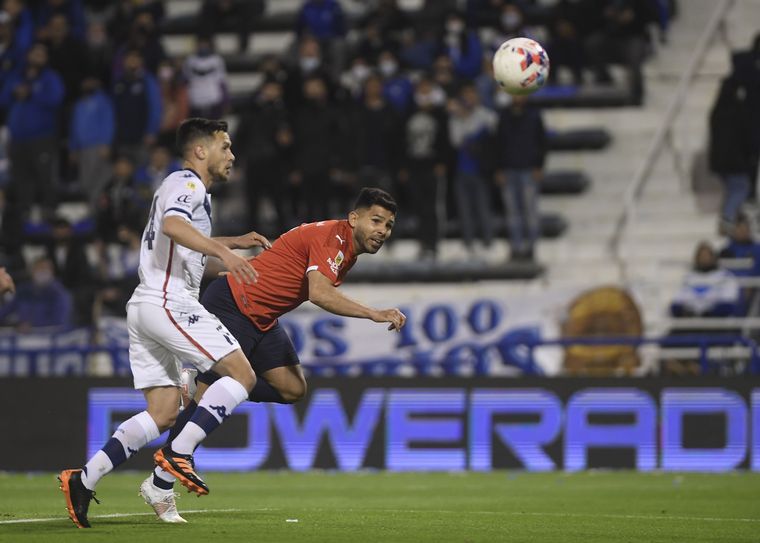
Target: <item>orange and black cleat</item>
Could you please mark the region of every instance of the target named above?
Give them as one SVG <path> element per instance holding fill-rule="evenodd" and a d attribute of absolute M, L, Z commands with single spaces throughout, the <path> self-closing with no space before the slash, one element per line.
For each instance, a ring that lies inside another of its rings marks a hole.
<path fill-rule="evenodd" d="M 186 487 L 189 491 L 195 492 L 198 496 L 209 494 L 209 489 L 206 484 L 195 471 L 193 456 L 190 454 L 187 455 L 174 452 L 168 444 L 154 453 L 154 460 L 157 466 L 162 468 L 176 477 L 182 485 Z"/>
<path fill-rule="evenodd" d="M 67 509 L 69 516 L 75 525 L 79 528 L 90 528 L 90 524 L 87 517 L 90 501 L 94 499 L 97 503 L 101 503 L 95 497 L 95 492 L 88 489 L 84 486 L 81 480 L 82 469 L 71 469 L 62 471 L 58 477 L 60 484 L 60 488 L 65 494 Z"/>

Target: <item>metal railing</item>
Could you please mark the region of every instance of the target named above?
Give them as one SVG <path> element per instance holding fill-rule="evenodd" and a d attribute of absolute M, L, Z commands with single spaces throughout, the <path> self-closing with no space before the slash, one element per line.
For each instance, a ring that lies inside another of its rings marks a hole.
<path fill-rule="evenodd" d="M 686 178 L 686 171 L 675 145 L 674 136 L 674 124 L 684 104 L 691 85 L 717 32 L 722 30 L 729 10 L 735 4 L 735 0 L 722 0 L 715 4 L 715 8 L 706 26 L 699 39 L 687 66 L 682 74 L 662 121 L 650 144 L 645 156 L 623 195 L 623 210 L 615 225 L 609 244 L 610 252 L 621 267 L 623 263 L 620 251 L 621 240 L 629 223 L 635 219 L 637 205 L 654 167 L 663 149 L 667 146 L 673 157 L 675 169 L 681 177 Z"/>

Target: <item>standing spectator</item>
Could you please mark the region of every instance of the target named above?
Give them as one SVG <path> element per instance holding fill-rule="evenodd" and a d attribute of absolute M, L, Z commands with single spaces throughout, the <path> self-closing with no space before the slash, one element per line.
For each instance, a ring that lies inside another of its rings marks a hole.
<path fill-rule="evenodd" d="M 263 0 L 204 0 L 200 12 L 198 33 L 204 33 L 212 39 L 220 31 L 232 31 L 238 34 L 238 49 L 241 54 L 247 50 L 252 23 L 259 19 L 264 12 L 265 6 Z"/>
<path fill-rule="evenodd" d="M 293 196 L 288 194 L 285 179 L 286 164 L 292 153 L 293 145 L 293 134 L 287 109 L 283 100 L 283 86 L 277 81 L 272 80 L 264 82 L 249 109 L 242 115 L 235 138 L 237 153 L 244 165 L 246 177 L 245 185 L 251 228 L 262 233 L 259 209 L 262 198 L 269 198 L 277 214 L 276 225 L 277 233 L 281 233 L 295 225 L 291 201 Z"/>
<path fill-rule="evenodd" d="M 120 225 L 127 223 L 145 223 L 151 202 L 152 192 L 147 186 L 137 184 L 134 178 L 135 167 L 133 161 L 127 156 L 119 156 L 114 163 L 113 175 L 98 198 L 95 220 L 98 234 L 105 242 L 113 242 L 117 240 L 117 232 Z"/>
<path fill-rule="evenodd" d="M 20 284 L 10 302 L 0 306 L 0 321 L 7 325 L 13 325 L 21 332 L 30 332 L 33 328 L 50 327 L 64 327 L 69 326 L 71 322 L 72 304 L 70 295 L 55 275 L 52 261 L 46 257 L 39 257 L 31 266 L 31 280 Z"/>
<path fill-rule="evenodd" d="M 43 37 L 49 39 L 50 23 L 54 17 L 58 15 L 63 16 L 66 20 L 68 29 L 73 37 L 81 42 L 85 39 L 86 30 L 85 15 L 81 0 L 41 0 L 38 5 L 35 11 L 36 27 L 43 29 Z"/>
<path fill-rule="evenodd" d="M 446 165 L 449 161 L 448 128 L 448 120 L 444 109 L 436 104 L 435 94 L 436 88 L 430 79 L 424 78 L 417 83 L 415 91 L 415 109 L 404 124 L 402 140 L 404 144 L 404 151 L 399 179 L 406 199 L 414 204 L 413 208 L 417 211 L 418 225 L 418 238 L 420 242 L 420 258 L 427 260 L 435 260 L 437 253 L 437 245 L 440 235 L 441 211 L 445 206 L 438 202 L 442 195 L 441 185 L 446 183 Z"/>
<path fill-rule="evenodd" d="M 51 215 L 56 203 L 58 160 L 58 121 L 65 92 L 63 83 L 59 75 L 48 67 L 47 47 L 42 43 L 35 43 L 27 54 L 27 63 L 23 71 L 10 77 L 3 88 L 0 103 L 8 106 L 8 125 L 10 136 L 11 183 L 15 185 L 19 204 L 26 213 L 36 200 L 41 200 L 46 214 Z"/>
<path fill-rule="evenodd" d="M 24 273 L 26 266 L 23 255 L 23 230 L 22 211 L 16 202 L 12 186 L 5 189 L 0 189 L 0 266 L 7 268 L 12 275 Z"/>
<path fill-rule="evenodd" d="M 467 29 L 464 18 L 459 12 L 451 12 L 447 18 L 442 47 L 442 51 L 451 59 L 456 75 L 464 79 L 473 79 L 480 73 L 483 48 L 477 33 L 474 29 Z"/>
<path fill-rule="evenodd" d="M 740 214 L 732 231 L 728 243 L 724 246 L 720 252 L 720 258 L 739 259 L 750 259 L 751 262 L 749 266 L 736 269 L 731 267 L 731 271 L 738 276 L 749 276 L 760 277 L 760 244 L 753 239 L 752 231 L 749 219 L 746 215 Z"/>
<path fill-rule="evenodd" d="M 229 100 L 226 78 L 226 68 L 224 60 L 220 55 L 214 52 L 211 39 L 200 35 L 197 39 L 197 46 L 195 54 L 188 56 L 183 67 L 183 73 L 188 85 L 189 104 L 191 117 L 202 117 L 216 119 L 223 116 L 227 108 Z"/>
<path fill-rule="evenodd" d="M 497 141 L 499 169 L 495 177 L 497 183 L 500 187 L 508 223 L 512 258 L 519 259 L 533 260 L 535 244 L 540 234 L 540 219 L 537 202 L 538 186 L 543 176 L 543 168 L 546 151 L 546 135 L 543 120 L 539 109 L 528 104 L 527 96 L 513 96 L 511 105 L 503 110 L 499 120 Z"/>
<path fill-rule="evenodd" d="M 498 120 L 494 112 L 481 106 L 477 90 L 473 84 L 469 83 L 463 86 L 458 99 L 449 101 L 450 114 L 449 131 L 451 143 L 457 154 L 457 170 L 455 180 L 455 189 L 464 244 L 472 252 L 475 233 L 474 221 L 479 222 L 481 237 L 486 248 L 490 247 L 493 237 L 493 225 L 490 206 L 490 185 L 487 181 L 491 174 L 492 164 L 493 136 Z"/>
<path fill-rule="evenodd" d="M 53 221 L 52 230 L 52 241 L 46 246 L 47 256 L 53 263 L 55 275 L 72 296 L 74 309 L 73 322 L 78 325 L 91 325 L 92 313 L 92 308 L 95 292 L 92 270 L 82 240 L 74 236 L 73 228 L 70 222 L 63 218 L 58 218 Z"/>
<path fill-rule="evenodd" d="M 35 37 L 35 25 L 33 15 L 25 0 L 5 0 L 3 3 L 3 11 L 7 14 L 12 32 L 12 47 L 17 60 L 22 64 L 27 53 L 34 43 Z"/>
<path fill-rule="evenodd" d="M 453 64 L 450 58 L 445 55 L 438 55 L 433 63 L 433 68 L 432 72 L 434 81 L 437 87 L 441 89 L 444 93 L 445 97 L 455 97 L 459 91 L 460 85 L 460 79 L 455 75 Z"/>
<path fill-rule="evenodd" d="M 108 89 L 112 88 L 112 71 L 114 54 L 113 43 L 108 37 L 106 25 L 101 21 L 97 20 L 93 20 L 89 22 L 87 29 L 86 48 L 86 58 L 81 60 L 87 67 L 87 71 L 97 77 L 102 83 L 104 88 Z"/>
<path fill-rule="evenodd" d="M 127 41 L 118 48 L 114 61 L 114 73 L 116 77 L 121 75 L 123 68 L 123 55 L 130 50 L 138 50 L 143 58 L 145 69 L 152 74 L 156 74 L 160 63 L 167 57 L 161 41 L 161 36 L 153 15 L 150 11 L 139 11 L 136 16 L 130 28 Z"/>
<path fill-rule="evenodd" d="M 114 84 L 113 95 L 116 124 L 115 144 L 117 153 L 127 155 L 136 163 L 141 163 L 145 160 L 146 148 L 153 145 L 156 141 L 161 119 L 161 100 L 160 91 L 156 79 L 144 69 L 142 56 L 135 50 L 130 50 L 126 55 L 124 61 L 124 75 Z"/>
<path fill-rule="evenodd" d="M 323 63 L 322 48 L 317 40 L 310 36 L 305 36 L 299 41 L 296 64 L 288 73 L 285 84 L 285 102 L 291 110 L 295 110 L 303 104 L 304 100 L 303 90 L 306 79 L 313 77 L 319 77 L 327 87 L 328 96 L 333 97 L 332 80 Z"/>
<path fill-rule="evenodd" d="M 400 67 L 397 58 L 393 52 L 389 50 L 381 51 L 378 61 L 378 68 L 383 78 L 382 87 L 385 100 L 393 107 L 395 111 L 401 114 L 407 114 L 411 107 L 413 100 L 414 86 L 408 77 L 400 71 Z"/>
<path fill-rule="evenodd" d="M 340 3 L 336 0 L 306 0 L 299 13 L 296 28 L 298 38 L 309 35 L 317 39 L 328 56 L 331 76 L 336 79 L 345 67 L 345 43 L 346 27 L 343 13 Z"/>
<path fill-rule="evenodd" d="M 746 90 L 734 77 L 728 77 L 722 83 L 718 97 L 710 115 L 709 161 L 711 170 L 720 176 L 724 187 L 724 197 L 721 214 L 721 231 L 728 234 L 733 227 L 740 209 L 750 193 L 750 173 L 753 168 L 749 119 L 750 117 L 746 102 Z"/>
<path fill-rule="evenodd" d="M 0 88 L 7 79 L 14 73 L 20 71 L 23 65 L 26 51 L 21 49 L 20 45 L 16 43 L 13 22 L 10 15 L 5 11 L 0 11 Z M 5 115 L 4 111 L 0 113 L 0 123 L 4 123 Z"/>
<path fill-rule="evenodd" d="M 50 17 L 46 32 L 50 67 L 60 74 L 66 90 L 66 100 L 67 110 L 76 97 L 80 89 L 80 85 L 88 68 L 83 60 L 86 56 L 86 46 L 81 40 L 70 33 L 68 20 L 63 14 L 57 13 Z"/>
<path fill-rule="evenodd" d="M 574 2 L 570 0 L 561 0 L 555 4 L 549 26 L 549 38 L 546 44 L 552 67 L 549 73 L 549 81 L 553 84 L 557 79 L 560 67 L 565 67 L 570 70 L 574 84 L 579 85 L 583 84 L 583 71 L 585 64 L 585 57 L 582 38 L 588 19 L 584 12 L 588 7 L 584 2 Z"/>
<path fill-rule="evenodd" d="M 751 49 L 734 54 L 733 58 L 734 68 L 733 74 L 746 91 L 746 104 L 750 131 L 749 136 L 750 140 L 751 160 L 750 180 L 758 180 L 758 166 L 760 166 L 760 33 L 755 35 Z M 753 185 L 752 189 L 757 189 Z"/>
<path fill-rule="evenodd" d="M 356 56 L 351 62 L 350 68 L 341 75 L 340 82 L 341 87 L 345 90 L 350 98 L 355 101 L 359 101 L 363 92 L 365 82 L 372 72 L 372 68 L 365 57 L 361 56 Z"/>
<path fill-rule="evenodd" d="M 189 99 L 186 83 L 172 61 L 165 60 L 159 65 L 158 76 L 158 81 L 160 89 L 162 106 L 162 115 L 158 140 L 161 145 L 173 148 L 177 129 L 183 120 L 189 117 Z"/>
<path fill-rule="evenodd" d="M 142 232 L 138 226 L 129 224 L 122 224 L 117 229 L 117 239 L 118 243 L 109 245 L 101 242 L 98 247 L 98 271 L 101 287 L 96 297 L 94 313 L 100 315 L 104 309 L 110 314 L 126 318 L 126 305 L 134 290 L 139 283 L 138 268 L 140 251 L 142 243 Z"/>
<path fill-rule="evenodd" d="M 135 175 L 135 180 L 139 190 L 152 193 L 156 191 L 164 179 L 171 173 L 181 169 L 181 163 L 173 157 L 171 152 L 166 146 L 158 145 L 151 150 L 147 164 L 137 168 Z"/>
<path fill-rule="evenodd" d="M 101 83 L 97 77 L 88 76 L 81 83 L 81 96 L 74 106 L 69 133 L 69 157 L 72 163 L 78 166 L 78 179 L 80 187 L 93 208 L 98 194 L 102 191 L 110 175 L 111 170 L 110 159 L 110 151 L 115 131 L 115 124 L 113 104 L 110 97 L 103 91 Z"/>

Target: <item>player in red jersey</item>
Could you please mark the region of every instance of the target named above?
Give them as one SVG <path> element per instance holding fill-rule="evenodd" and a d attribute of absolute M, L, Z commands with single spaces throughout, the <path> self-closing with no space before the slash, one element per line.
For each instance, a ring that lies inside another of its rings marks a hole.
<path fill-rule="evenodd" d="M 301 399 L 306 394 L 306 382 L 292 341 L 278 322 L 278 318 L 307 300 L 336 315 L 369 319 L 379 323 L 389 323 L 388 330 L 400 330 L 407 319 L 398 308 L 376 309 L 362 304 L 342 294 L 338 288 L 360 254 L 377 252 L 390 235 L 394 225 L 397 206 L 390 194 L 375 188 L 363 188 L 353 209 L 345 220 L 329 220 L 306 224 L 292 229 L 276 240 L 271 247 L 250 260 L 258 272 L 258 281 L 254 284 L 241 285 L 227 277 L 218 278 L 209 285 L 200 300 L 207 310 L 216 315 L 240 344 L 258 378 L 248 400 L 260 402 L 292 403 Z M 198 387 L 195 397 L 181 413 L 171 431 L 169 441 L 180 431 L 193 412 L 203 393 L 219 376 L 210 371 L 198 376 Z M 173 477 L 158 466 L 154 472 L 153 484 L 162 489 L 172 489 Z M 167 505 L 150 503 L 158 513 L 157 507 Z"/>

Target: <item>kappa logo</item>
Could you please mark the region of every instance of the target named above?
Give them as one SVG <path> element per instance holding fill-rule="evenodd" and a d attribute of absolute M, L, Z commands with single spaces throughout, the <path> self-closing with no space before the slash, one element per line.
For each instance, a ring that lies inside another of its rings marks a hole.
<path fill-rule="evenodd" d="M 188 317 L 188 326 L 189 326 L 196 323 L 201 317 L 197 315 L 193 314 Z"/>
<path fill-rule="evenodd" d="M 226 407 L 222 405 L 218 406 L 209 405 L 209 409 L 214 410 L 222 421 L 223 421 L 230 416 L 227 412 Z"/>

